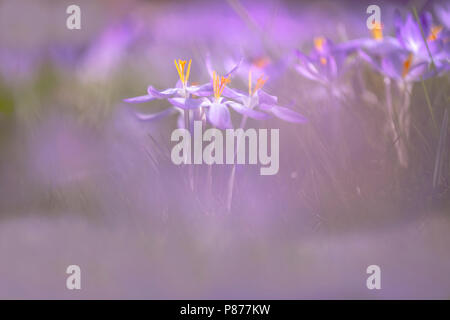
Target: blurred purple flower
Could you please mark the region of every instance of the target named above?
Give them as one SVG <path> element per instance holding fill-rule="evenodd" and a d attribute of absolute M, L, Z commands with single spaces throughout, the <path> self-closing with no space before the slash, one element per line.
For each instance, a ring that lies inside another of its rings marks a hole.
<path fill-rule="evenodd" d="M 384 37 L 382 31 L 382 27 L 375 28 L 373 32 L 374 39 L 360 40 L 360 56 L 379 72 L 388 77 L 398 80 L 404 80 L 408 82 L 418 81 L 421 77 L 424 79 L 434 76 L 448 69 L 448 51 L 445 47 L 446 38 L 441 26 L 433 26 L 431 15 L 428 13 L 421 14 L 419 18 L 422 30 L 411 13 L 408 14 L 405 21 L 403 21 L 398 10 L 395 15 L 396 38 Z M 432 61 L 434 62 L 436 68 L 429 68 Z"/>
<path fill-rule="evenodd" d="M 420 26 L 419 25 L 411 13 L 408 14 L 404 22 L 398 10 L 395 14 L 395 21 L 396 35 L 399 42 L 402 47 L 414 55 L 415 59 L 429 61 L 431 60 L 430 53 L 434 59 L 440 60 L 447 54 L 444 49 L 444 34 L 442 26 L 433 25 L 431 13 L 427 12 L 424 13 L 419 16 Z"/>
<path fill-rule="evenodd" d="M 238 112 L 248 117 L 259 120 L 264 120 L 270 117 L 267 113 L 288 122 L 298 123 L 302 123 L 306 122 L 306 118 L 300 114 L 287 108 L 278 105 L 278 98 L 265 92 L 262 88 L 267 80 L 262 76 L 259 77 L 254 88 L 252 88 L 252 72 L 249 70 L 248 77 L 248 94 L 245 93 L 239 90 L 226 88 L 223 94 L 227 97 L 235 100 L 239 102 L 229 102 L 229 105 Z M 259 111 L 267 112 L 266 114 Z"/>
<path fill-rule="evenodd" d="M 124 57 L 128 48 L 139 38 L 141 31 L 139 25 L 129 18 L 126 18 L 107 27 L 89 47 L 87 51 L 82 58 L 81 64 L 79 67 L 79 76 L 83 79 L 106 79 L 117 67 Z"/>
<path fill-rule="evenodd" d="M 446 1 L 448 2 L 444 2 L 435 5 L 435 12 L 437 17 L 441 24 L 442 24 L 446 27 L 444 28 L 450 29 L 450 2 Z"/>
<path fill-rule="evenodd" d="M 314 39 L 314 48 L 310 55 L 306 55 L 298 50 L 296 52 L 298 62 L 296 66 L 296 70 L 305 77 L 311 80 L 316 81 L 322 84 L 327 85 L 334 83 L 344 71 L 344 63 L 349 53 L 356 50 L 357 46 L 357 43 L 349 43 L 345 45 L 336 45 L 330 40 L 323 37 L 318 37 Z"/>

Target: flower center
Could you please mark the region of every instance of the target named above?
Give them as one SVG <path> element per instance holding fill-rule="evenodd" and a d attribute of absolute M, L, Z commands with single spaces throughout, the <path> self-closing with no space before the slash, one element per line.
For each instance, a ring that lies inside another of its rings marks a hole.
<path fill-rule="evenodd" d="M 374 27 L 371 31 L 372 33 L 372 37 L 376 40 L 383 40 L 383 38 L 382 25 L 379 23 L 375 23 Z"/>
<path fill-rule="evenodd" d="M 440 32 L 442 31 L 443 27 L 444 26 L 434 26 L 431 30 L 430 34 L 427 39 L 427 40 L 431 42 L 436 40 Z"/>
<path fill-rule="evenodd" d="M 230 81 L 229 79 L 230 75 L 226 78 L 222 76 L 221 78 L 214 70 L 213 72 L 213 86 L 214 96 L 217 102 L 221 96 L 226 86 Z"/>
<path fill-rule="evenodd" d="M 413 57 L 413 55 L 411 52 L 408 57 L 403 63 L 402 77 L 405 78 L 409 71 L 410 70 Z"/>
<path fill-rule="evenodd" d="M 186 87 L 189 77 L 191 64 L 192 60 L 189 60 L 188 66 L 186 71 L 185 67 L 187 62 L 186 60 L 182 60 L 178 59 L 178 62 L 175 58 L 174 63 L 176 67 L 181 81 L 184 87 Z"/>
<path fill-rule="evenodd" d="M 262 88 L 267 80 L 267 79 L 268 78 L 264 79 L 264 76 L 259 77 L 253 90 L 252 92 L 252 73 L 253 72 L 249 71 L 248 80 L 249 96 L 251 96 L 258 90 Z"/>

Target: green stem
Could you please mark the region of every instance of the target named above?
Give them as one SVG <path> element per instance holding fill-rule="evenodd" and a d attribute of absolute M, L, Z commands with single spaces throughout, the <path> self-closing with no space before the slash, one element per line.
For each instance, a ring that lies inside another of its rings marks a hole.
<path fill-rule="evenodd" d="M 433 109 L 429 95 L 428 91 L 423 78 L 424 77 L 420 76 L 422 86 L 424 90 L 426 102 L 432 119 L 435 130 L 438 130 L 437 122 L 436 122 Z"/>
<path fill-rule="evenodd" d="M 430 57 L 431 62 L 431 66 L 436 72 L 436 67 L 430 50 L 428 45 L 426 37 L 424 33 L 423 28 L 420 21 L 417 11 L 415 7 L 413 7 L 413 13 L 420 30 L 422 38 L 426 47 L 428 53 Z"/>

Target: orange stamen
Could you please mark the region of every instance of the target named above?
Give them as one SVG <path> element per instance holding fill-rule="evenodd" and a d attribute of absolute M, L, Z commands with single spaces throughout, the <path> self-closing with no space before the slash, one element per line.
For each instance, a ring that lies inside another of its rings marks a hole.
<path fill-rule="evenodd" d="M 253 72 L 249 71 L 248 82 L 249 92 L 249 96 L 251 96 L 258 90 L 262 88 L 267 80 L 268 79 L 264 79 L 264 76 L 259 77 L 253 90 L 252 89 L 252 73 Z"/>
<path fill-rule="evenodd" d="M 405 78 L 409 71 L 410 70 L 413 57 L 413 55 L 411 52 L 408 57 L 403 63 L 402 78 Z"/>
<path fill-rule="evenodd" d="M 430 34 L 427 39 L 429 42 L 437 40 L 437 38 L 439 34 L 443 29 L 443 26 L 434 26 L 431 30 Z"/>
<path fill-rule="evenodd" d="M 213 88 L 215 99 L 218 100 L 221 96 L 227 84 L 230 83 L 229 76 L 226 78 L 222 76 L 221 78 L 214 70 L 213 72 Z"/>
<path fill-rule="evenodd" d="M 317 37 L 315 38 L 314 39 L 314 47 L 315 47 L 317 51 L 321 52 L 323 51 L 323 47 L 325 42 L 325 38 L 323 37 Z"/>
<path fill-rule="evenodd" d="M 374 27 L 371 31 L 372 33 L 372 37 L 376 40 L 382 40 L 383 38 L 383 33 L 382 29 L 383 29 L 382 25 L 379 23 L 375 23 Z"/>
<path fill-rule="evenodd" d="M 267 80 L 267 77 L 265 80 L 262 75 L 261 77 L 257 79 L 257 82 L 254 89 L 253 93 L 262 88 Z"/>

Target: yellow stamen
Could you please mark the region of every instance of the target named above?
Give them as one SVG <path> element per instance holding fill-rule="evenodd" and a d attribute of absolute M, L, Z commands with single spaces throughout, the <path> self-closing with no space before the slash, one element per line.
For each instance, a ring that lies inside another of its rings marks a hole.
<path fill-rule="evenodd" d="M 321 57 L 320 59 L 320 63 L 323 65 L 326 65 L 327 63 L 327 59 L 325 57 Z"/>
<path fill-rule="evenodd" d="M 431 32 L 427 39 L 427 40 L 431 42 L 436 40 L 440 32 L 443 30 L 443 26 L 434 26 L 431 30 Z"/>
<path fill-rule="evenodd" d="M 187 71 L 186 73 L 185 70 L 185 66 L 187 61 L 185 60 L 180 60 L 179 58 L 178 63 L 176 59 L 175 58 L 174 63 L 178 72 L 178 74 L 182 83 L 183 83 L 183 86 L 186 86 L 189 78 L 190 73 L 190 69 L 192 60 L 189 60 Z"/>
<path fill-rule="evenodd" d="M 411 52 L 408 57 L 403 63 L 402 78 L 405 78 L 408 73 L 410 69 L 413 57 L 413 55 Z"/>
<path fill-rule="evenodd" d="M 382 40 L 383 38 L 383 33 L 382 29 L 383 29 L 382 25 L 379 23 L 375 23 L 374 27 L 371 31 L 372 33 L 372 37 L 376 40 Z"/>
<path fill-rule="evenodd" d="M 317 51 L 321 52 L 323 51 L 323 47 L 325 42 L 325 38 L 323 37 L 317 37 L 315 38 L 314 39 L 314 47 L 315 47 Z"/>
<path fill-rule="evenodd" d="M 226 86 L 230 81 L 229 79 L 230 75 L 226 78 L 222 76 L 221 78 L 214 70 L 213 72 L 213 87 L 215 99 L 218 100 L 221 96 Z"/>

